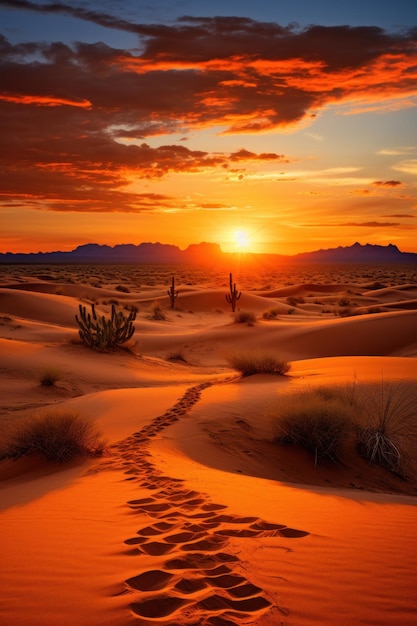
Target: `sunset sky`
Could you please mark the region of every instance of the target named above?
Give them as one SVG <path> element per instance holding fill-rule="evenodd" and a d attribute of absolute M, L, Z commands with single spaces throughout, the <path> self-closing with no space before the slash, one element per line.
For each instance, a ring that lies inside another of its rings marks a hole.
<path fill-rule="evenodd" d="M 332 0 L 238 0 L 100 0 L 61 1 L 0 0 L 0 101 L 1 119 L 0 252 L 30 252 L 72 249 L 87 242 L 106 244 L 156 242 L 175 244 L 181 248 L 203 241 L 219 243 L 224 251 L 242 250 L 286 254 L 359 243 L 396 244 L 401 250 L 417 252 L 417 4 L 416 0 L 336 2 Z"/>

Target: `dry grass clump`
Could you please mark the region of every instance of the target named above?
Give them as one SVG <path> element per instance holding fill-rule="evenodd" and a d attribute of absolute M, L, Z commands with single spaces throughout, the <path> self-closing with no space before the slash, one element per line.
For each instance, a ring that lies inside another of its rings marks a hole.
<path fill-rule="evenodd" d="M 341 459 L 344 442 L 352 430 L 355 413 L 354 404 L 349 403 L 345 394 L 340 391 L 316 388 L 316 389 L 307 390 L 298 395 L 292 395 L 283 399 L 274 411 L 273 416 L 276 432 L 274 442 L 299 446 L 314 454 L 315 467 L 320 460 L 337 462 Z"/>
<path fill-rule="evenodd" d="M 150 319 L 158 321 L 164 321 L 166 320 L 166 316 L 159 302 L 158 301 L 154 301 L 151 306 L 151 312 Z"/>
<path fill-rule="evenodd" d="M 2 453 L 4 457 L 16 458 L 37 452 L 43 455 L 47 461 L 63 462 L 70 461 L 79 457 L 96 456 L 103 454 L 105 445 L 101 435 L 89 420 L 72 411 L 51 411 L 40 415 L 35 415 L 6 426 L 3 433 L 4 439 Z"/>
<path fill-rule="evenodd" d="M 279 309 L 277 308 L 272 308 L 265 311 L 264 311 L 263 315 L 263 319 L 268 320 L 273 320 L 277 318 L 279 314 Z"/>
<path fill-rule="evenodd" d="M 274 374 L 285 375 L 290 369 L 290 365 L 287 361 L 280 359 L 273 353 L 259 352 L 237 352 L 228 356 L 227 360 L 231 367 L 241 372 L 242 376 L 248 376 L 256 374 Z"/>
<path fill-rule="evenodd" d="M 58 367 L 52 366 L 45 366 L 39 369 L 39 381 L 42 386 L 54 386 L 56 382 L 57 382 L 62 378 L 62 374 Z"/>
<path fill-rule="evenodd" d="M 256 317 L 255 313 L 248 311 L 239 311 L 234 314 L 234 323 L 238 323 L 240 324 L 245 323 L 252 326 L 256 323 Z"/>
<path fill-rule="evenodd" d="M 362 398 L 360 403 L 361 411 L 365 418 L 364 423 L 357 427 L 357 450 L 370 464 L 377 464 L 401 476 L 407 475 L 412 453 L 417 443 L 417 388 L 412 381 L 388 382 L 382 381 L 381 385 L 366 388 L 362 392 Z"/>

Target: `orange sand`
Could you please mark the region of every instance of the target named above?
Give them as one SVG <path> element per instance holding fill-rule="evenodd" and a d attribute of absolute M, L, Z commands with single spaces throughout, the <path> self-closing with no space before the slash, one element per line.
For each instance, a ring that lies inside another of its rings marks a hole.
<path fill-rule="evenodd" d="M 0 359 L 2 403 L 0 426 L 50 408 L 72 408 L 96 422 L 109 444 L 109 453 L 103 458 L 61 466 L 33 457 L 0 461 L 1 585 L 0 618 L 1 626 L 231 626 L 245 624 L 264 626 L 391 626 L 416 624 L 417 552 L 417 479 L 403 480 L 352 455 L 339 466 L 315 465 L 305 452 L 273 446 L 269 408 L 283 396 L 314 385 L 406 379 L 417 384 L 417 284 L 397 285 L 373 291 L 359 282 L 325 285 L 312 282 L 242 293 L 239 308 L 257 314 L 255 325 L 235 324 L 221 288 L 181 285 L 176 310 L 170 310 L 165 284 L 121 293 L 113 288 L 120 278 L 101 287 L 67 282 L 68 270 L 57 273 L 55 282 L 39 277 L 28 267 L 24 276 L 4 273 L 0 287 Z M 110 299 L 140 307 L 129 349 L 110 354 L 93 353 L 80 343 L 74 317 L 80 302 L 91 298 L 99 300 L 98 308 L 108 313 Z M 269 349 L 291 362 L 289 375 L 242 378 L 228 365 L 227 355 L 243 348 L 247 351 Z M 39 385 L 39 370 L 45 365 L 59 368 L 62 377 L 52 388 Z M 166 321 L 151 320 L 150 309 L 157 298 L 166 315 Z M 351 316 L 338 316 L 341 298 L 350 299 Z M 276 319 L 264 320 L 261 314 L 272 308 L 278 311 Z M 288 296 L 302 300 L 290 305 Z M 171 359 L 176 352 L 186 360 Z"/>

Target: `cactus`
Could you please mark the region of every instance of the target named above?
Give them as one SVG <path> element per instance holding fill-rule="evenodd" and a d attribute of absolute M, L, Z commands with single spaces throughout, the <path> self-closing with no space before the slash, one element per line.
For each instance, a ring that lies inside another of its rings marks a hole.
<path fill-rule="evenodd" d="M 171 286 L 169 290 L 167 290 L 167 293 L 170 299 L 171 305 L 171 309 L 174 309 L 175 301 L 177 299 L 178 295 L 179 292 L 175 290 L 175 278 L 173 275 Z"/>
<path fill-rule="evenodd" d="M 239 293 L 236 287 L 236 283 L 233 283 L 233 280 L 232 273 L 230 273 L 229 278 L 229 285 L 230 293 L 225 295 L 227 302 L 231 304 L 232 308 L 232 312 L 235 312 L 236 304 L 236 302 L 240 299 L 241 295 L 241 291 Z"/>
<path fill-rule="evenodd" d="M 79 333 L 81 339 L 84 344 L 92 349 L 100 351 L 113 350 L 118 346 L 129 340 L 133 335 L 135 329 L 133 323 L 136 317 L 136 311 L 131 311 L 127 317 L 122 311 L 116 313 L 116 309 L 114 304 L 112 305 L 111 318 L 106 318 L 104 315 L 100 316 L 97 315 L 94 304 L 92 304 L 92 313 L 86 313 L 86 307 L 80 304 L 79 308 L 80 318 L 77 314 L 75 318 L 80 328 Z"/>

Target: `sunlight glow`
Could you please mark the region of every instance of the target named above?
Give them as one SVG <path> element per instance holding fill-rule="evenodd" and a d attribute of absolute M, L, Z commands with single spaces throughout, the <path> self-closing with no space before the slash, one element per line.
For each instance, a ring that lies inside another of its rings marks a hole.
<path fill-rule="evenodd" d="M 247 231 L 243 230 L 236 230 L 233 234 L 234 241 L 236 246 L 238 250 L 242 251 L 246 251 L 249 249 L 250 243 L 250 237 Z"/>

